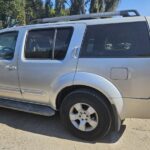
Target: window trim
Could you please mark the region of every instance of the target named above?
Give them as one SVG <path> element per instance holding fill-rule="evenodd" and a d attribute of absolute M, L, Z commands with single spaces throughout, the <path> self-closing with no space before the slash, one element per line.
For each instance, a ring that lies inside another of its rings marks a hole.
<path fill-rule="evenodd" d="M 145 21 L 141 21 L 127 22 L 111 23 L 101 24 L 97 24 L 87 25 L 85 31 L 84 36 L 82 40 L 81 49 L 79 55 L 80 60 L 81 58 L 84 59 L 89 59 L 87 58 L 93 59 L 91 58 L 95 59 L 99 59 L 99 58 L 103 59 L 104 58 L 105 59 L 110 58 L 114 59 L 112 58 L 150 58 L 150 54 L 146 56 L 127 56 L 129 57 L 125 56 L 100 56 L 96 57 L 92 56 L 91 57 L 87 56 L 89 57 L 85 56 L 81 56 L 82 46 L 83 48 L 84 41 L 88 28 L 88 27 L 93 26 L 98 26 L 113 25 L 125 24 L 132 23 L 142 23 L 140 22 L 145 23 L 148 35 L 149 42 L 150 44 L 150 32 L 149 27 L 146 20 Z"/>
<path fill-rule="evenodd" d="M 61 60 L 55 59 L 53 55 L 55 55 L 54 51 L 55 53 L 55 45 L 57 37 L 57 33 L 56 32 L 55 34 L 56 30 L 61 29 L 65 29 L 70 28 L 72 29 L 72 33 L 69 45 L 68 46 L 67 53 L 74 33 L 74 26 L 61 26 L 63 27 L 59 26 L 57 27 L 51 27 L 37 28 L 33 29 L 35 28 L 27 30 L 25 38 L 25 42 L 23 52 L 23 57 L 25 60 L 38 61 L 62 61 L 66 58 L 67 54 L 66 52 L 66 57 L 65 55 L 64 59 Z M 49 58 L 50 59 L 46 58 L 47 59 L 37 58 L 38 59 L 34 58 L 26 58 L 25 54 L 27 42 L 28 36 L 30 31 L 46 30 L 51 30 L 53 29 L 54 31 L 54 37 L 55 35 L 56 33 L 56 40 L 55 37 L 54 38 L 54 42 L 52 50 L 52 57 L 51 59 Z"/>
<path fill-rule="evenodd" d="M 54 30 L 54 35 L 55 33 L 55 28 L 40 28 L 36 29 L 31 29 L 26 32 L 25 43 L 24 45 L 23 56 L 25 60 L 31 60 L 36 61 L 40 60 L 44 61 L 47 60 L 45 61 L 52 60 L 52 57 L 48 59 L 49 58 L 43 59 L 45 58 L 41 59 L 43 58 L 26 58 L 25 51 L 26 53 L 26 48 L 29 35 L 30 32 L 33 31 L 47 30 Z"/>
<path fill-rule="evenodd" d="M 54 58 L 55 56 L 55 49 L 56 45 L 57 33 L 57 27 L 55 30 L 54 37 L 53 42 L 54 40 L 52 51 L 52 60 L 56 59 Z"/>
<path fill-rule="evenodd" d="M 12 59 L 8 59 L 0 58 L 0 61 L 10 61 L 10 62 L 14 60 L 15 59 L 15 55 L 16 51 L 17 43 L 19 35 L 19 31 L 17 30 L 11 30 L 13 31 L 8 31 L 0 32 L 0 36 L 2 34 L 15 33 L 17 33 L 17 37 L 15 45 L 14 54 Z"/>

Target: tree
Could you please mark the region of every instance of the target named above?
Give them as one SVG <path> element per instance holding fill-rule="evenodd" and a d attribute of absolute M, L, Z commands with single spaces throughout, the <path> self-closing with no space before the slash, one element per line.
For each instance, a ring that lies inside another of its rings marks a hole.
<path fill-rule="evenodd" d="M 20 1 L 21 0 L 16 0 L 14 1 L 15 9 L 12 11 L 14 11 L 13 14 L 14 12 L 14 17 L 17 22 L 18 20 L 18 24 L 22 25 L 26 24 L 26 20 L 25 9 L 25 1 L 24 0 Z"/>
<path fill-rule="evenodd" d="M 86 12 L 86 8 L 89 8 L 89 12 L 91 13 L 104 12 L 110 11 L 114 11 L 118 5 L 119 1 L 120 0 L 66 0 L 65 3 L 68 4 L 70 11 L 70 15 L 79 14 L 85 14 Z"/>
<path fill-rule="evenodd" d="M 80 14 L 84 14 L 85 12 L 85 0 L 66 0 L 65 3 L 69 5 L 70 15 Z"/>
<path fill-rule="evenodd" d="M 56 0 L 55 3 L 51 0 L 4 0 L 0 0 L 0 22 L 2 22 L 2 26 L 5 27 L 9 26 L 10 24 L 14 24 L 16 23 L 20 25 L 28 24 L 33 20 L 40 18 L 69 15 L 81 14 L 90 13 L 101 12 L 114 11 L 116 8 L 120 0 Z"/>
<path fill-rule="evenodd" d="M 100 5 L 99 0 L 92 0 L 90 6 L 90 11 L 89 9 L 90 13 L 92 13 L 100 12 Z"/>
<path fill-rule="evenodd" d="M 55 3 L 55 10 L 56 16 L 60 16 L 62 12 L 65 8 L 65 0 L 57 0 Z"/>
<path fill-rule="evenodd" d="M 16 0 L 11 0 L 3 1 L 5 0 L 0 0 L 0 20 L 2 20 L 2 23 L 3 27 L 6 27 L 11 24 L 16 23 L 17 20 L 18 22 L 18 24 L 25 24 L 25 16 L 24 9 L 25 5 L 24 1 Z"/>
<path fill-rule="evenodd" d="M 45 11 L 44 17 L 51 17 L 52 13 L 51 11 L 53 4 L 51 0 L 46 0 L 45 3 L 44 10 L 45 8 L 44 12 Z"/>
<path fill-rule="evenodd" d="M 41 14 L 43 14 L 43 5 L 41 1 L 42 0 L 25 0 L 26 2 L 25 10 L 26 16 L 26 23 L 28 23 L 33 20 L 41 17 Z"/>
<path fill-rule="evenodd" d="M 107 0 L 106 3 L 106 7 L 105 11 L 114 11 L 117 7 L 120 1 L 121 0 Z"/>
<path fill-rule="evenodd" d="M 114 11 L 118 5 L 120 0 L 91 0 L 90 5 L 90 13 L 99 12 L 101 12 Z"/>

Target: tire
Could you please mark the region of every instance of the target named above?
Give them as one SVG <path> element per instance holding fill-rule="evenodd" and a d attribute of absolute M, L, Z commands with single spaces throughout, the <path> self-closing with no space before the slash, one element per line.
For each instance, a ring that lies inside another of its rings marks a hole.
<path fill-rule="evenodd" d="M 124 123 L 125 119 L 124 119 L 122 120 L 121 121 L 121 125 Z"/>
<path fill-rule="evenodd" d="M 106 135 L 109 131 L 111 127 L 111 124 L 112 120 L 110 111 L 108 107 L 104 101 L 107 100 L 102 96 L 97 93 L 97 92 L 90 90 L 81 89 L 72 92 L 65 97 L 63 101 L 60 109 L 60 113 L 61 119 L 66 128 L 74 135 L 82 139 L 90 141 L 102 136 Z"/>

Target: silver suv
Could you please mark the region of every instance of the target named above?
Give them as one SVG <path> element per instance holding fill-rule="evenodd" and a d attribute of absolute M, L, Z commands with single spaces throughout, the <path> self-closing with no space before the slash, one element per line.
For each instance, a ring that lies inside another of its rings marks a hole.
<path fill-rule="evenodd" d="M 100 136 L 103 136 L 113 130 L 119 131 L 122 120 L 129 117 L 142 118 L 150 118 L 150 37 L 149 32 L 150 18 L 139 16 L 138 12 L 132 10 L 124 11 L 109 13 L 100 13 L 96 14 L 51 18 L 37 20 L 40 24 L 9 28 L 0 31 L 0 106 L 26 112 L 33 113 L 46 116 L 50 116 L 54 115 L 56 111 L 59 111 L 63 124 L 76 136 L 88 140 L 92 140 Z M 122 17 L 112 17 L 113 16 L 124 16 Z"/>

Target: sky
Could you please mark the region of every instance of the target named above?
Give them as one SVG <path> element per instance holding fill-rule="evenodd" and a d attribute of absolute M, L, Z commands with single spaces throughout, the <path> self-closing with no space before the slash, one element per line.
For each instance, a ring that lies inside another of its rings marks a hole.
<path fill-rule="evenodd" d="M 117 10 L 123 10 L 130 9 L 134 9 L 138 10 L 140 14 L 146 16 L 150 16 L 150 0 L 121 0 L 121 2 L 120 2 Z"/>

